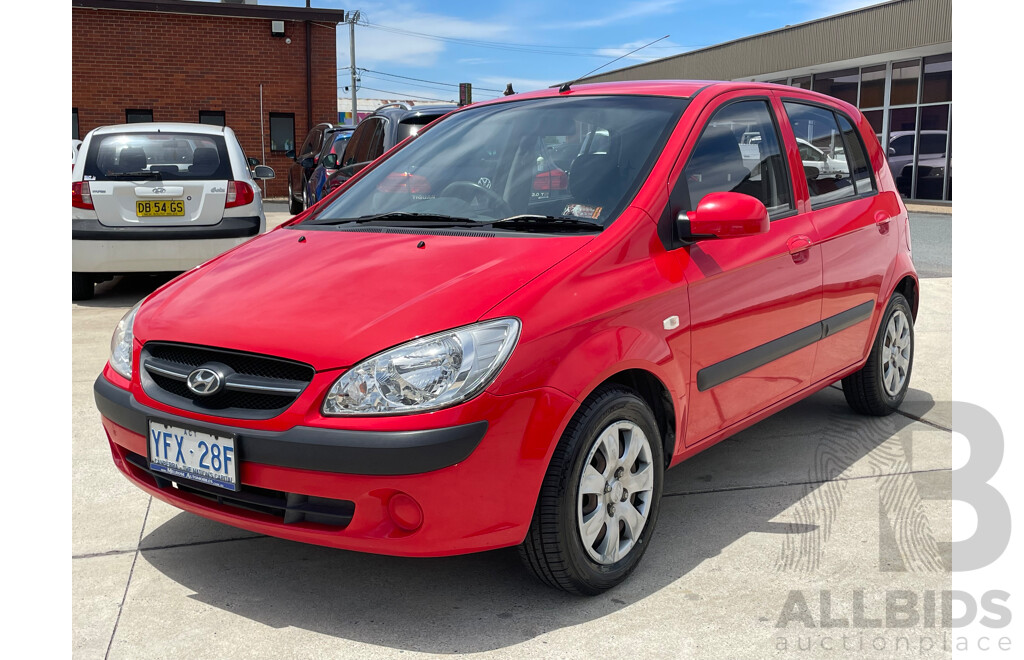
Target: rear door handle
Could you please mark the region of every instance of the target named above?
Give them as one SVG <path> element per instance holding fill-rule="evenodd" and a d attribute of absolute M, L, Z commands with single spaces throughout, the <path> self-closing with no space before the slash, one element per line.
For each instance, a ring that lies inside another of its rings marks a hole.
<path fill-rule="evenodd" d="M 796 235 L 789 238 L 787 242 L 787 246 L 790 254 L 795 255 L 808 249 L 812 244 L 811 239 L 805 235 Z"/>
<path fill-rule="evenodd" d="M 874 214 L 874 220 L 876 225 L 886 225 L 891 221 L 891 216 L 884 211 L 880 210 Z"/>

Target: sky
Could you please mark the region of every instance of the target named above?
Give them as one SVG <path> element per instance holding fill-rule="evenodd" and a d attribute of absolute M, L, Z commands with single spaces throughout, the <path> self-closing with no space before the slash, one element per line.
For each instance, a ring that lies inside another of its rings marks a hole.
<path fill-rule="evenodd" d="M 507 0 L 428 2 L 422 0 L 350 3 L 339 0 L 312 0 L 313 7 L 361 11 L 362 19 L 356 29 L 356 63 L 360 73 L 357 93 L 360 98 L 413 99 L 448 101 L 458 99 L 458 82 L 472 83 L 474 102 L 499 96 L 509 82 L 517 93 L 540 88 L 580 77 L 639 47 L 666 36 L 653 45 L 599 69 L 603 72 L 875 4 L 881 0 L 841 0 L 829 3 L 809 0 L 573 0 Z M 339 97 L 348 98 L 350 57 L 348 26 L 338 25 L 338 53 Z M 260 0 L 260 4 L 305 6 L 305 0 Z"/>

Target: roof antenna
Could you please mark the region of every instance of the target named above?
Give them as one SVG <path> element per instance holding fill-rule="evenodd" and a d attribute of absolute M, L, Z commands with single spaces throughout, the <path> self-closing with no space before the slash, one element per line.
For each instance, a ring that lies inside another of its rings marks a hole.
<path fill-rule="evenodd" d="M 646 44 L 607 63 L 602 65 L 583 75 L 571 81 L 563 83 L 559 88 L 559 92 L 565 92 L 570 91 L 570 86 L 585 78 L 591 74 L 616 62 L 628 56 L 669 37 L 671 35 L 667 35 Z"/>

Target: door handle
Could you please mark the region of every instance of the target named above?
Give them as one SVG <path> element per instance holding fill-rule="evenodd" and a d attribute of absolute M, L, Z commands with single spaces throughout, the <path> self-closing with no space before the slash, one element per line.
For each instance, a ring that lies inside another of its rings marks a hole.
<path fill-rule="evenodd" d="M 808 249 L 812 244 L 811 239 L 805 235 L 796 235 L 789 238 L 787 242 L 787 246 L 790 254 L 795 255 Z"/>
<path fill-rule="evenodd" d="M 874 214 L 874 221 L 880 233 L 884 234 L 888 233 L 891 217 L 887 212 L 880 210 Z"/>

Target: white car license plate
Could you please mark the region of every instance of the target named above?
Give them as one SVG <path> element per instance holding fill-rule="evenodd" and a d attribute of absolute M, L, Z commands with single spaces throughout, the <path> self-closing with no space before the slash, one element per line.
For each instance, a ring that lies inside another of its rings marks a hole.
<path fill-rule="evenodd" d="M 235 491 L 239 490 L 238 471 L 234 438 L 170 425 L 150 419 L 149 424 L 148 457 L 151 469 L 174 476 L 220 487 Z"/>

